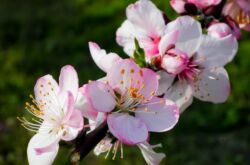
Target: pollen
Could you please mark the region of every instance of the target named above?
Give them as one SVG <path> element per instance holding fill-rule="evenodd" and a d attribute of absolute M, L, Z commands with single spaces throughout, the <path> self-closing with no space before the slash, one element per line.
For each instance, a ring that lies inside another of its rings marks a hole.
<path fill-rule="evenodd" d="M 139 74 L 142 78 L 143 77 L 143 73 L 142 70 L 139 70 Z"/>
<path fill-rule="evenodd" d="M 125 74 L 125 69 L 121 69 L 120 74 L 123 75 Z"/>
<path fill-rule="evenodd" d="M 130 72 L 132 75 L 134 73 L 134 69 L 131 69 Z"/>
<path fill-rule="evenodd" d="M 124 84 L 124 81 L 122 80 L 121 79 L 120 84 Z"/>

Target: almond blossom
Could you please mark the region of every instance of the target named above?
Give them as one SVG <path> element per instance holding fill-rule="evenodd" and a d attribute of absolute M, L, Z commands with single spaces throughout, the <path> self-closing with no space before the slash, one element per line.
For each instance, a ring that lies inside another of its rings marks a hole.
<path fill-rule="evenodd" d="M 107 121 L 109 129 L 113 136 L 117 138 L 121 142 L 128 145 L 134 145 L 146 141 L 148 138 L 148 132 L 164 132 L 170 130 L 177 122 L 179 117 L 178 108 L 172 101 L 165 99 L 156 97 L 156 93 L 158 85 L 157 76 L 153 71 L 145 68 L 141 69 L 132 60 L 128 59 L 129 60 L 120 60 L 111 66 L 107 73 L 106 83 L 99 81 L 92 81 L 85 86 L 87 97 L 93 109 L 99 112 L 107 113 Z"/>
<path fill-rule="evenodd" d="M 224 15 L 228 15 L 232 17 L 240 26 L 242 28 L 245 30 L 250 31 L 250 0 L 231 0 L 227 2 L 227 3 L 224 7 L 223 11 Z"/>
<path fill-rule="evenodd" d="M 31 139 L 28 145 L 27 151 L 29 164 L 41 165 L 52 164 L 57 154 L 59 147 L 59 140 L 69 141 L 73 140 L 77 136 L 79 132 L 83 127 L 83 119 L 80 111 L 76 110 L 74 106 L 77 99 L 78 91 L 78 78 L 76 72 L 72 66 L 67 65 L 61 69 L 61 73 L 59 79 L 59 86 L 56 82 L 51 75 L 46 75 L 38 79 L 34 89 L 35 93 L 35 97 L 31 96 L 32 100 L 32 104 L 26 102 L 26 108 L 36 119 L 32 119 L 32 121 L 29 121 L 25 118 L 19 118 L 25 128 L 36 133 Z"/>
<path fill-rule="evenodd" d="M 159 43 L 160 61 L 159 67 L 166 72 L 161 71 L 160 75 L 169 82 L 173 81 L 171 86 L 167 82 L 164 88 L 162 86 L 160 93 L 165 93 L 165 96 L 177 102 L 183 111 L 192 101 L 192 96 L 204 101 L 209 101 L 215 103 L 220 103 L 226 100 L 230 91 L 230 86 L 227 73 L 223 66 L 232 60 L 237 51 L 237 39 L 231 34 L 221 38 L 217 38 L 210 35 L 202 35 L 201 30 L 201 24 L 189 16 L 183 16 L 178 18 L 174 21 L 167 24 L 166 34 Z"/>

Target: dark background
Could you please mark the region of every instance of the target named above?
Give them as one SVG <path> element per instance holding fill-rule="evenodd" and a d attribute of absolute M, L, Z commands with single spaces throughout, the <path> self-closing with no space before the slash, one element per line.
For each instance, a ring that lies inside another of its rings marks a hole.
<path fill-rule="evenodd" d="M 27 164 L 26 147 L 32 133 L 22 128 L 16 118 L 18 116 L 28 116 L 24 109 L 24 104 L 28 99 L 29 94 L 33 93 L 33 88 L 37 78 L 49 73 L 57 79 L 62 66 L 69 64 L 73 65 L 79 73 L 80 83 L 84 84 L 90 79 L 96 79 L 101 77 L 105 74 L 97 68 L 91 58 L 88 49 L 88 41 L 95 41 L 108 51 L 114 51 L 125 57 L 120 47 L 115 42 L 115 32 L 125 18 L 125 8 L 133 0 L 0 0 L 0 164 Z M 153 134 L 151 138 L 153 144 L 162 143 L 164 147 L 158 151 L 165 152 L 167 156 L 162 163 L 172 165 L 241 165 L 250 164 L 250 89 L 250 43 L 249 34 L 244 34 L 240 44 L 238 55 L 227 67 L 232 82 L 232 92 L 227 102 L 223 104 L 214 105 L 210 103 L 206 103 L 195 100 L 194 104 L 185 111 L 175 129 L 163 134 Z M 91 154 L 83 160 L 81 164 L 100 164 L 141 165 L 145 163 L 137 147 L 125 147 L 125 158 L 121 161 L 118 153 L 116 161 L 111 161 L 111 155 L 106 161 L 103 156 L 97 157 Z M 62 146 L 54 164 L 67 164 L 70 148 Z M 155 0 L 156 5 L 172 18 L 177 17 L 170 8 L 167 0 Z"/>

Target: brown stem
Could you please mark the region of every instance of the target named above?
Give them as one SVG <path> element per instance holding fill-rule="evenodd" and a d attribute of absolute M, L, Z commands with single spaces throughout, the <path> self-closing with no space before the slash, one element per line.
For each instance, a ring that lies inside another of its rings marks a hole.
<path fill-rule="evenodd" d="M 70 160 L 72 164 L 73 165 L 79 164 L 80 160 L 81 160 L 86 156 L 87 156 L 89 152 L 91 152 L 94 147 L 105 137 L 108 129 L 107 123 L 105 122 L 103 123 L 93 131 L 86 135 L 86 131 L 83 132 L 76 138 L 75 143 L 75 148 L 71 155 L 71 160 Z"/>

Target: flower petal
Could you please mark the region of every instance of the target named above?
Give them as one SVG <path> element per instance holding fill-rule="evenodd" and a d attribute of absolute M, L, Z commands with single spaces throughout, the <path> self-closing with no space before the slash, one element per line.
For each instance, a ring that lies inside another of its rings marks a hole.
<path fill-rule="evenodd" d="M 138 31 L 137 33 L 136 30 L 134 26 L 130 21 L 127 20 L 123 22 L 120 28 L 119 27 L 116 33 L 116 41 L 119 45 L 124 47 L 124 52 L 128 54 L 131 57 L 133 57 L 134 52 L 135 48 L 135 44 L 134 42 L 135 38 L 140 39 L 136 36 L 138 35 Z"/>
<path fill-rule="evenodd" d="M 78 76 L 76 71 L 71 65 L 68 65 L 64 66 L 61 70 L 61 72 L 59 78 L 59 82 L 60 92 L 65 92 L 70 91 L 73 95 L 75 99 L 76 99 L 78 91 L 79 86 L 78 83 Z"/>
<path fill-rule="evenodd" d="M 113 91 L 110 87 L 110 86 L 101 82 L 95 81 L 93 81 L 86 85 L 86 94 L 93 107 L 96 111 L 103 112 L 109 112 L 113 110 L 115 108 L 116 104 L 116 100 L 115 100 Z"/>
<path fill-rule="evenodd" d="M 226 37 L 218 39 L 208 35 L 203 37 L 202 43 L 197 53 L 197 57 L 195 57 L 199 64 L 200 65 L 206 68 L 221 67 L 225 65 L 233 59 L 237 52 L 238 48 L 238 44 L 236 39 L 234 36 L 230 35 Z"/>
<path fill-rule="evenodd" d="M 184 7 L 186 3 L 184 0 L 170 0 L 170 4 L 173 9 L 178 13 L 181 14 L 181 13 L 185 13 L 186 11 L 185 12 L 185 7 Z"/>
<path fill-rule="evenodd" d="M 143 81 L 143 73 L 141 69 L 139 67 L 133 60 L 129 59 L 124 59 L 126 60 L 121 60 L 114 64 L 111 69 L 107 74 L 107 79 L 110 86 L 118 92 L 118 93 L 123 94 L 127 91 L 128 88 L 137 86 L 142 85 Z"/>
<path fill-rule="evenodd" d="M 179 36 L 179 34 L 178 30 L 172 30 L 174 31 L 170 32 L 163 36 L 159 44 L 159 51 L 160 55 L 164 55 L 166 52 L 168 50 L 176 44 L 174 43 L 176 43 Z"/>
<path fill-rule="evenodd" d="M 119 60 L 120 60 L 120 58 L 117 54 L 113 53 L 111 53 L 107 54 L 105 50 L 102 49 L 98 46 L 99 45 L 93 42 L 89 42 L 89 47 L 91 55 L 93 59 L 97 66 L 105 72 L 107 72 L 111 67 L 113 63 Z"/>
<path fill-rule="evenodd" d="M 149 69 L 145 68 L 143 68 L 142 70 L 141 68 L 143 81 L 141 85 L 145 85 L 144 86 L 140 91 L 140 92 L 144 97 L 146 99 L 151 99 L 155 94 L 156 96 L 156 94 L 158 87 L 158 83 L 157 74 L 153 71 Z"/>
<path fill-rule="evenodd" d="M 232 32 L 232 31 L 230 27 L 225 23 L 218 23 L 214 24 L 208 27 L 210 28 L 206 29 L 208 30 L 208 35 L 210 35 L 216 38 L 222 38 L 227 36 L 233 33 Z"/>
<path fill-rule="evenodd" d="M 74 97 L 71 92 L 68 91 L 67 94 L 67 98 L 63 108 L 65 114 L 62 122 L 64 123 L 68 121 L 70 118 L 74 110 Z"/>
<path fill-rule="evenodd" d="M 65 123 L 64 128 L 65 126 L 64 131 L 64 133 L 62 137 L 62 139 L 66 141 L 70 141 L 76 138 L 80 130 L 81 131 L 83 128 L 83 118 L 80 111 L 76 110 L 74 110 L 68 121 Z"/>
<path fill-rule="evenodd" d="M 187 108 L 190 106 L 193 100 L 192 91 L 191 87 L 185 82 L 179 81 L 175 83 L 165 92 L 164 98 L 170 99 L 171 100 L 175 102 L 179 108 L 181 113 Z"/>
<path fill-rule="evenodd" d="M 169 23 L 167 25 L 165 32 L 165 34 L 172 32 L 175 30 L 178 30 L 179 36 L 176 43 L 176 48 L 180 50 L 189 55 L 190 58 L 198 49 L 200 45 L 202 34 L 202 29 L 200 23 L 191 17 L 189 16 L 181 16 L 176 19 L 176 20 Z"/>
<path fill-rule="evenodd" d="M 148 131 L 146 126 L 141 120 L 129 115 L 130 114 L 120 113 L 112 113 L 114 114 L 110 114 L 107 119 L 108 126 L 111 133 L 122 142 L 128 145 L 132 145 L 145 141 L 148 137 Z"/>
<path fill-rule="evenodd" d="M 144 158 L 148 165 L 159 165 L 163 158 L 164 158 L 167 156 L 163 153 L 157 153 L 152 149 L 156 148 L 161 147 L 163 146 L 161 144 L 155 145 L 151 145 L 147 142 L 142 142 L 144 143 L 141 143 L 137 145 L 141 151 L 142 154 Z"/>
<path fill-rule="evenodd" d="M 169 74 L 166 72 L 162 70 L 161 70 L 157 72 L 158 76 L 159 85 L 158 88 L 157 95 L 161 95 L 165 93 L 167 90 L 172 84 L 174 80 L 175 76 L 176 75 Z"/>
<path fill-rule="evenodd" d="M 144 30 L 147 35 L 153 38 L 155 38 L 160 37 L 163 33 L 165 27 L 165 23 L 162 12 L 150 1 L 146 0 L 140 0 L 135 3 L 128 6 L 126 12 L 127 17 L 130 22 L 136 26 Z"/>
<path fill-rule="evenodd" d="M 38 79 L 34 88 L 36 102 L 40 104 L 38 105 L 42 105 L 42 109 L 44 114 L 44 118 L 47 118 L 48 116 L 49 111 L 54 108 L 56 109 L 59 103 L 57 101 L 57 97 L 59 90 L 58 84 L 57 83 L 53 78 L 51 75 L 46 75 Z"/>
<path fill-rule="evenodd" d="M 57 154 L 59 147 L 58 143 L 55 143 L 54 147 L 51 147 L 47 152 L 43 153 L 37 153 L 36 149 L 40 147 L 48 146 L 49 145 L 54 141 L 56 141 L 58 137 L 54 136 L 52 136 L 49 134 L 35 134 L 31 139 L 28 145 L 27 152 L 28 157 L 28 161 L 30 165 L 48 165 L 52 164 Z"/>
<path fill-rule="evenodd" d="M 79 110 L 80 111 L 82 115 L 80 115 L 89 119 L 95 120 L 96 116 L 97 118 L 97 113 L 98 113 L 92 105 L 90 101 L 87 96 L 86 91 L 86 85 L 82 86 L 84 87 L 79 88 L 78 96 L 76 101 L 75 104 L 75 109 Z"/>
<path fill-rule="evenodd" d="M 169 100 L 161 98 L 155 97 L 151 100 L 151 101 L 140 106 L 135 110 L 135 115 L 136 117 L 141 119 L 147 126 L 148 130 L 151 132 L 164 132 L 169 130 L 173 128 L 178 121 L 179 117 L 179 110 L 175 103 Z"/>
<path fill-rule="evenodd" d="M 194 96 L 200 99 L 200 100 L 213 102 L 214 103 L 221 103 L 226 101 L 230 93 L 230 85 L 228 75 L 225 69 L 221 67 L 219 68 L 208 70 L 204 70 L 199 77 L 198 81 L 196 82 L 192 85 Z"/>

